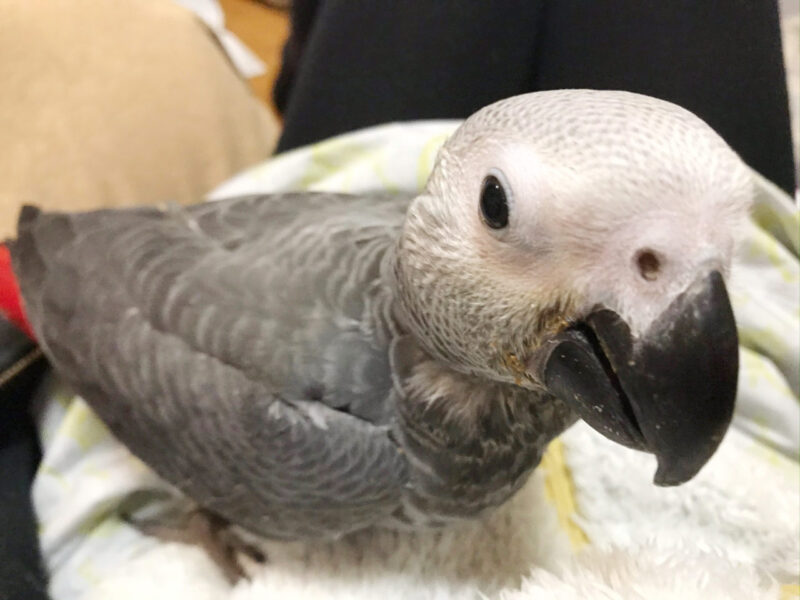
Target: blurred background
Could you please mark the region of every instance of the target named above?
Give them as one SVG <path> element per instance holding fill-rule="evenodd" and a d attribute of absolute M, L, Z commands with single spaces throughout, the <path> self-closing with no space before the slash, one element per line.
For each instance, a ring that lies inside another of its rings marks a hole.
<path fill-rule="evenodd" d="M 289 16 L 290 0 L 263 1 L 259 0 L 220 0 L 227 28 L 246 44 L 265 65 L 263 72 L 247 79 L 256 96 L 261 99 L 278 115 L 272 92 L 281 64 L 283 46 L 289 34 L 290 25 Z M 782 49 L 785 62 L 795 161 L 800 157 L 800 121 L 797 116 L 800 110 L 800 0 L 779 0 Z"/>
<path fill-rule="evenodd" d="M 276 0 L 270 3 L 257 0 L 220 0 L 228 28 L 251 49 L 266 66 L 264 72 L 249 78 L 249 83 L 257 97 L 263 99 L 268 106 L 278 114 L 272 94 L 281 63 L 283 46 L 289 34 L 289 9 L 292 0 Z M 800 156 L 800 121 L 797 116 L 800 111 L 800 38 L 797 33 L 800 29 L 800 0 L 780 0 L 779 5 L 781 21 L 781 39 L 786 68 L 795 162 Z"/>
<path fill-rule="evenodd" d="M 248 80 L 255 95 L 275 110 L 272 92 L 281 64 L 283 46 L 289 34 L 289 14 L 288 10 L 292 0 L 276 0 L 272 2 L 265 2 L 258 0 L 221 0 L 220 3 L 228 29 L 244 42 L 264 64 L 263 73 L 252 76 Z"/>

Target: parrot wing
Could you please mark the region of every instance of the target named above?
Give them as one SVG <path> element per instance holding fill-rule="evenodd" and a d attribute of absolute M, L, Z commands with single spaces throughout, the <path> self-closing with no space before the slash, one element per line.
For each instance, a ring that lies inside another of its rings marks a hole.
<path fill-rule="evenodd" d="M 118 438 L 155 471 L 203 507 L 266 536 L 292 538 L 339 533 L 371 524 L 395 510 L 408 475 L 406 461 L 389 434 L 392 403 L 390 295 L 380 283 L 380 270 L 400 226 L 409 199 L 315 194 L 291 194 L 275 196 L 248 197 L 170 210 L 142 208 L 74 214 L 44 213 L 26 207 L 11 252 L 29 319 L 44 350 L 57 370 L 71 382 Z"/>

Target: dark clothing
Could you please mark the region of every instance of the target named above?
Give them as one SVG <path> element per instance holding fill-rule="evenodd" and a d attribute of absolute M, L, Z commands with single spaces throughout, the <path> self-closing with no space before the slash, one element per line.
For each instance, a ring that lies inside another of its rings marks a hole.
<path fill-rule="evenodd" d="M 0 315 L 0 599 L 26 600 L 47 599 L 46 579 L 39 552 L 36 524 L 30 497 L 30 490 L 40 457 L 38 438 L 30 412 L 30 405 L 46 367 L 44 360 L 36 359 L 35 344 Z M 9 375 L 27 364 L 28 368 L 22 369 L 14 378 Z"/>
<path fill-rule="evenodd" d="M 619 89 L 647 94 L 679 104 L 704 118 L 750 165 L 791 194 L 795 185 L 788 105 L 777 8 L 775 0 L 722 1 L 718 0 L 591 0 L 505 0 L 497 2 L 469 2 L 450 0 L 420 3 L 380 2 L 373 0 L 296 0 L 292 10 L 293 30 L 286 47 L 285 62 L 276 87 L 275 99 L 284 111 L 285 127 L 278 149 L 286 150 L 354 129 L 390 121 L 432 118 L 463 118 L 494 100 L 530 91 L 569 88 Z"/>

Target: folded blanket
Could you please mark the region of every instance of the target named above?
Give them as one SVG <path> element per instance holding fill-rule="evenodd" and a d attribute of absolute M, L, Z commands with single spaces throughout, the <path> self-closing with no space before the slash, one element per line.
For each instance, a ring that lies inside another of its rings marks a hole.
<path fill-rule="evenodd" d="M 800 502 L 798 368 L 800 361 L 800 264 L 798 260 L 798 211 L 790 199 L 768 182 L 756 176 L 758 189 L 752 222 L 735 261 L 730 287 L 742 343 L 738 402 L 734 424 L 717 453 L 694 480 L 676 489 L 652 486 L 653 457 L 617 446 L 579 423 L 554 442 L 529 482 L 509 503 L 484 520 L 463 523 L 441 531 L 409 533 L 379 530 L 361 531 L 333 542 L 267 544 L 269 563 L 252 567 L 252 578 L 231 588 L 199 549 L 144 537 L 118 516 L 142 507 L 157 509 L 171 491 L 114 440 L 81 400 L 68 395 L 55 380 L 44 399 L 39 420 L 45 455 L 34 488 L 43 552 L 52 574 L 51 589 L 54 599 L 189 598 L 193 599 L 320 598 L 495 598 L 502 600 L 537 598 L 783 598 L 796 596 L 800 579 Z M 380 126 L 285 154 L 224 184 L 211 197 L 291 189 L 350 191 L 419 189 L 424 183 L 438 148 L 455 126 L 451 121 Z"/>

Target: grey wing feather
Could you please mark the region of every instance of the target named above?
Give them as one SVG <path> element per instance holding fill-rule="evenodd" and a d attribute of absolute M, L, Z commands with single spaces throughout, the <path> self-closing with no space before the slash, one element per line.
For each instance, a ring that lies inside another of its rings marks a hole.
<path fill-rule="evenodd" d="M 407 199 L 302 194 L 238 199 L 171 211 L 146 208 L 67 215 L 22 211 L 18 240 L 11 244 L 12 259 L 32 325 L 47 355 L 124 443 L 155 470 L 202 505 L 239 524 L 264 534 L 287 538 L 343 533 L 378 521 L 396 508 L 408 465 L 389 434 L 392 388 L 388 354 L 392 325 L 382 318 L 389 298 L 379 284 L 381 264 L 402 221 Z"/>

